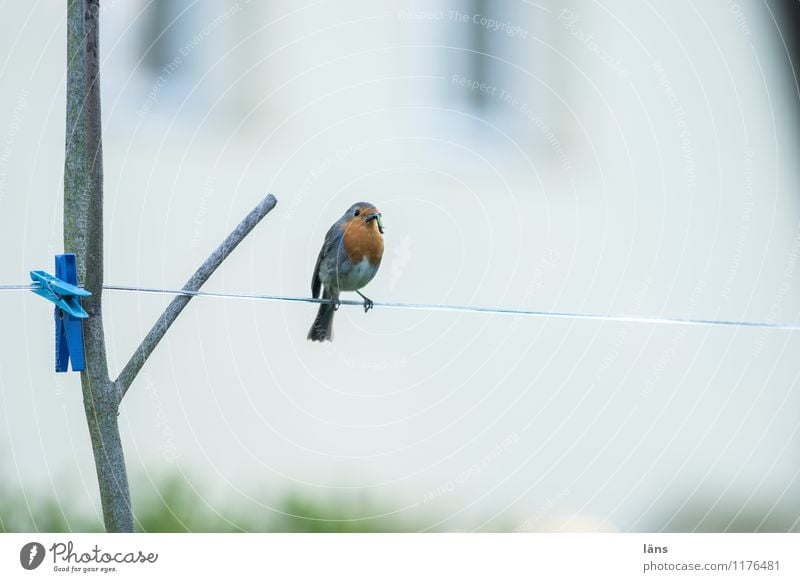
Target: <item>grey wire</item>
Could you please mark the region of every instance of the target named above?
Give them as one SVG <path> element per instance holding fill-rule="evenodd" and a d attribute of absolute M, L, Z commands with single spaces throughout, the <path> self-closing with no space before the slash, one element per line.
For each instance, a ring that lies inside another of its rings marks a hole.
<path fill-rule="evenodd" d="M 437 304 L 390 302 L 373 302 L 374 307 L 437 311 L 448 311 L 541 317 L 550 318 L 562 318 L 637 323 L 687 325 L 728 326 L 800 331 L 800 323 L 766 322 L 659 317 L 645 317 L 592 313 L 532 310 L 507 308 Z M 198 291 L 194 292 L 177 290 L 105 285 L 104 289 L 120 291 L 175 295 L 291 302 L 322 303 L 331 303 L 331 300 L 287 296 Z M 363 302 L 354 300 L 340 300 L 341 305 L 363 306 Z"/>
<path fill-rule="evenodd" d="M 629 315 L 559 311 L 553 311 L 441 304 L 386 302 L 373 302 L 375 307 L 418 310 L 498 314 L 550 318 L 575 319 L 632 323 L 741 327 L 793 331 L 800 331 L 800 323 L 776 322 L 765 322 L 663 317 L 645 317 Z M 114 285 L 103 285 L 105 290 L 153 294 L 232 299 L 284 302 L 331 303 L 331 300 L 279 295 L 253 294 L 223 292 L 195 291 Z M 32 290 L 38 287 L 31 285 L 0 285 L 0 291 L 25 290 Z M 339 303 L 343 305 L 363 306 L 363 301 L 343 300 Z"/>

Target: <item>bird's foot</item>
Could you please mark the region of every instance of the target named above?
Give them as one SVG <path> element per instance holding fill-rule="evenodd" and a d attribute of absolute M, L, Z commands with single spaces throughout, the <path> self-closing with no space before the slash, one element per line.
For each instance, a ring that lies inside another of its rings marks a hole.
<path fill-rule="evenodd" d="M 333 307 L 334 311 L 338 311 L 341 305 L 341 301 L 338 297 L 334 297 L 333 299 L 332 297 Z"/>
<path fill-rule="evenodd" d="M 364 306 L 364 312 L 367 313 L 368 311 L 374 307 L 374 305 L 373 301 L 358 291 L 355 292 L 360 295 L 364 301 L 363 308 Z"/>

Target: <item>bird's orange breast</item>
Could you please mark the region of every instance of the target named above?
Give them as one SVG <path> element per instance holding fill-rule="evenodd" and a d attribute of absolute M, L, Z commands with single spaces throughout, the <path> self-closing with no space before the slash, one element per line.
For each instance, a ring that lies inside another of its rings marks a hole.
<path fill-rule="evenodd" d="M 344 233 L 344 247 L 350 259 L 354 263 L 359 263 L 365 256 L 372 265 L 378 264 L 381 260 L 384 248 L 384 243 L 383 236 L 379 231 L 376 221 L 365 222 L 361 219 L 353 219 L 342 226 Z"/>

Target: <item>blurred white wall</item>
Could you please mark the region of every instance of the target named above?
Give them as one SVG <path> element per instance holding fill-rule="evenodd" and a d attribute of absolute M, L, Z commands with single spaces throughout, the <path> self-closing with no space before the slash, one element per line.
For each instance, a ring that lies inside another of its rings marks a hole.
<path fill-rule="evenodd" d="M 796 321 L 800 303 L 796 105 L 779 63 L 785 58 L 769 13 L 758 5 L 732 2 L 566 3 L 414 2 L 398 7 L 368 2 L 180 1 L 156 8 L 143 2 L 104 2 L 102 14 L 102 68 L 106 194 L 106 282 L 176 288 L 267 190 L 277 194 L 279 205 L 209 282 L 208 289 L 307 296 L 312 266 L 326 228 L 353 201 L 366 199 L 380 206 L 387 226 L 385 263 L 366 294 L 380 300 L 763 321 Z M 121 421 L 133 485 L 179 466 L 215 499 L 256 506 L 265 488 L 279 493 L 299 485 L 320 496 L 349 492 L 379 500 L 400 515 L 421 516 L 434 528 L 587 529 L 648 530 L 674 527 L 682 508 L 697 505 L 710 512 L 738 507 L 769 519 L 797 519 L 798 334 L 750 329 L 662 326 L 415 311 L 342 309 L 336 316 L 336 341 L 323 347 L 306 341 L 313 305 L 195 299 L 153 356 L 122 406 Z M 53 254 L 61 251 L 61 179 L 64 133 L 65 7 L 41 3 L 4 5 L 0 29 L 0 283 L 24 283 L 29 269 L 51 268 Z M 0 453 L 3 488 L 57 493 L 65 503 L 98 504 L 77 375 L 52 373 L 52 311 L 33 294 L 0 293 Z M 169 298 L 107 293 L 105 312 L 111 370 L 120 369 Z"/>

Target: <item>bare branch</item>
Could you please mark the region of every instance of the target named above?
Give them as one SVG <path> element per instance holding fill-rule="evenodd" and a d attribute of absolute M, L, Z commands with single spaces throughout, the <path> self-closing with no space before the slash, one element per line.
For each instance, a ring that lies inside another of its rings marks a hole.
<path fill-rule="evenodd" d="M 64 249 L 77 255 L 78 279 L 93 294 L 82 303 L 90 317 L 83 322 L 86 367 L 81 376 L 84 406 L 95 462 L 105 525 L 108 532 L 133 532 L 134 526 L 127 473 L 117 419 L 120 401 L 151 353 L 190 299 L 184 295 L 173 300 L 140 345 L 116 381 L 111 381 L 108 372 L 102 312 L 103 270 L 103 171 L 99 65 L 99 0 L 69 0 L 67 22 L 67 54 L 66 139 L 64 173 Z M 276 204 L 275 198 L 270 194 L 249 214 L 195 273 L 183 288 L 188 291 L 197 291 L 237 245 Z"/>
<path fill-rule="evenodd" d="M 236 228 L 196 271 L 183 287 L 182 290 L 191 292 L 198 291 L 225 259 L 258 223 L 267 214 L 275 207 L 278 200 L 270 193 L 266 198 L 259 203 L 239 224 Z M 135 378 L 153 351 L 184 308 L 193 297 L 182 295 L 174 298 L 161 315 L 123 369 L 116 381 L 120 394 L 120 400 L 126 394 Z"/>
<path fill-rule="evenodd" d="M 66 136 L 64 170 L 64 250 L 77 254 L 78 280 L 93 294 L 82 302 L 90 317 L 83 323 L 86 367 L 81 374 L 83 401 L 95 463 L 105 526 L 108 532 L 132 532 L 134 527 L 126 468 L 117 419 L 119 396 L 108 375 L 102 311 L 103 265 L 103 170 L 99 65 L 99 0 L 71 0 L 68 4 L 67 39 Z"/>

